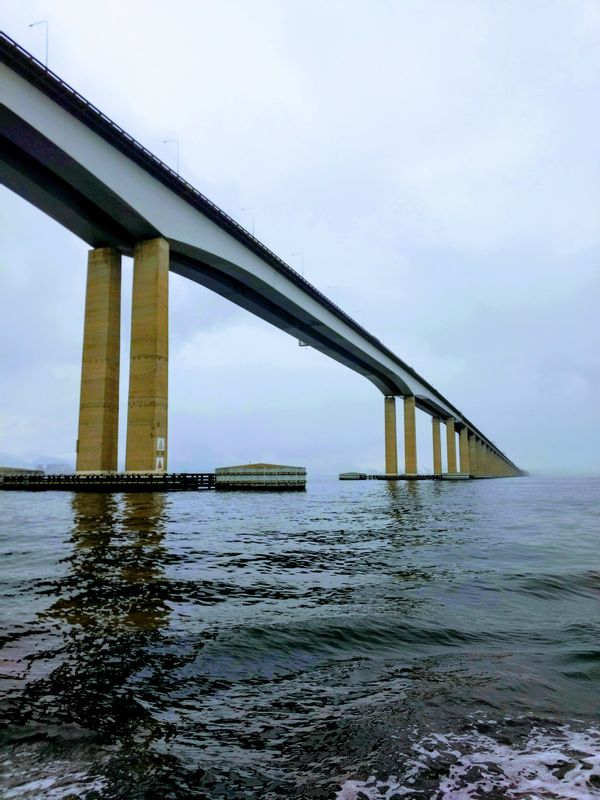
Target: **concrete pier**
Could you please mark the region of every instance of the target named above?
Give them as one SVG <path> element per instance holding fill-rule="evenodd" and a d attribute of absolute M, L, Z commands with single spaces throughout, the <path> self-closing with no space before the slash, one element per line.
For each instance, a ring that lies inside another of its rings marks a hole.
<path fill-rule="evenodd" d="M 397 448 L 396 413 L 395 396 L 385 396 L 384 401 L 385 433 L 385 464 L 386 474 L 397 474 L 398 470 Z"/>
<path fill-rule="evenodd" d="M 434 416 L 432 419 L 432 434 L 433 456 L 433 471 L 435 475 L 442 475 L 441 435 L 440 430 L 440 419 Z"/>
<path fill-rule="evenodd" d="M 461 474 L 471 475 L 469 456 L 468 435 L 468 429 L 464 427 L 460 429 L 459 438 L 460 469 Z"/>
<path fill-rule="evenodd" d="M 477 451 L 477 442 L 476 437 L 473 433 L 469 433 L 468 440 L 469 454 L 470 474 L 476 477 L 479 473 L 478 474 Z"/>
<path fill-rule="evenodd" d="M 115 248 L 107 247 L 90 250 L 88 258 L 81 381 L 76 466 L 77 472 L 111 472 L 117 470 L 120 347 L 121 261 L 120 253 Z"/>
<path fill-rule="evenodd" d="M 166 472 L 167 466 L 168 359 L 168 298 L 169 246 L 165 239 L 159 238 L 138 243 L 134 251 L 134 269 L 132 307 L 130 370 L 126 457 L 126 472 Z"/>
<path fill-rule="evenodd" d="M 416 405 L 414 396 L 404 396 L 404 436 L 405 458 L 405 474 L 417 474 L 417 455 L 416 432 Z"/>
<path fill-rule="evenodd" d="M 446 426 L 447 450 L 447 473 L 452 474 L 457 472 L 456 449 L 455 423 L 454 418 L 450 417 L 445 420 Z"/>

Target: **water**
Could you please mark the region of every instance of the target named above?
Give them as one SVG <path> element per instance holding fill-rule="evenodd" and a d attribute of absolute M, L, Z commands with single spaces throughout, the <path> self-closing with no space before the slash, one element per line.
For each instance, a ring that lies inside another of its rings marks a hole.
<path fill-rule="evenodd" d="M 600 798 L 600 480 L 526 478 L 449 484 L 312 481 L 306 494 L 252 495 L 208 492 L 165 495 L 0 494 L 1 745 L 0 796 L 27 800 L 215 798 L 336 798 L 343 800 L 407 798 Z"/>

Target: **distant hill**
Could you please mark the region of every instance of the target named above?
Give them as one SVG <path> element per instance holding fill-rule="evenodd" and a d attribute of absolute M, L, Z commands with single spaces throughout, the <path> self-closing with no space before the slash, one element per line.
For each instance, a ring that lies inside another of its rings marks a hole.
<path fill-rule="evenodd" d="M 36 469 L 41 468 L 49 472 L 53 472 L 68 473 L 74 471 L 74 465 L 67 462 L 62 458 L 55 456 L 40 456 L 34 460 L 28 461 L 5 452 L 0 451 L 0 467 L 9 467 L 25 469 Z"/>
<path fill-rule="evenodd" d="M 7 453 L 0 451 L 0 466 L 22 468 L 35 468 L 35 464 L 33 462 L 29 462 Z"/>

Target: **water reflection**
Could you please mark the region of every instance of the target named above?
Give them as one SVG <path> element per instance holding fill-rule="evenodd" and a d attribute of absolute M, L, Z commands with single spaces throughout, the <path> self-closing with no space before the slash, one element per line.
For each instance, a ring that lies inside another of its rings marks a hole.
<path fill-rule="evenodd" d="M 252 498 L 193 493 L 162 496 L 33 496 L 14 500 L 29 518 L 29 542 L 22 543 L 23 524 L 6 523 L 8 558 L 0 611 L 16 620 L 7 633 L 13 659 L 23 674 L 3 710 L 5 762 L 14 773 L 0 777 L 0 794 L 27 800 L 74 796 L 112 800 L 333 797 L 338 783 L 402 774 L 410 747 L 430 734 L 469 732 L 482 709 L 493 718 L 489 726 L 514 743 L 510 728 L 497 720 L 518 716 L 527 731 L 532 714 L 590 718 L 598 706 L 597 570 L 592 569 L 598 541 L 597 481 L 580 500 L 573 482 L 557 495 L 556 483 L 527 489 L 527 482 L 499 482 L 338 485 L 332 481 L 319 484 L 306 496 Z M 410 796 L 433 796 L 438 775 L 428 772 L 410 785 Z M 55 777 L 63 781 L 56 791 L 13 790 Z M 567 524 L 549 523 L 546 511 L 537 519 L 531 508 L 562 514 L 569 505 Z"/>
<path fill-rule="evenodd" d="M 119 498 L 109 495 L 78 493 L 72 497 L 73 523 L 71 534 L 72 550 L 66 559 L 68 570 L 64 576 L 53 583 L 50 592 L 57 597 L 44 614 L 44 619 L 58 623 L 64 639 L 60 652 L 61 664 L 45 677 L 31 684 L 26 691 L 26 701 L 38 714 L 43 710 L 48 718 L 79 725 L 112 736 L 121 736 L 150 721 L 148 713 L 134 696 L 136 676 L 148 667 L 148 650 L 160 644 L 169 613 L 167 602 L 167 584 L 163 567 L 165 553 L 162 543 L 165 531 L 164 498 L 160 495 L 124 495 Z"/>

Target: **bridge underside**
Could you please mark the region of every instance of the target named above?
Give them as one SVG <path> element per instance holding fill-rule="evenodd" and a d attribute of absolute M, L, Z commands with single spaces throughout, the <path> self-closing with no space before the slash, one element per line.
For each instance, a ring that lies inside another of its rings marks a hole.
<path fill-rule="evenodd" d="M 0 181 L 8 188 L 34 205 L 94 248 L 116 247 L 125 255 L 132 256 L 136 242 L 160 237 L 160 232 L 100 180 L 5 106 L 0 105 L 0 146 L 3 156 L 0 166 Z M 261 281 L 256 280 L 254 286 L 243 271 L 207 252 L 199 253 L 198 248 L 168 238 L 171 253 L 170 270 L 217 293 L 368 378 L 385 394 L 408 394 L 412 390 L 396 375 L 390 375 L 353 350 L 343 338 L 333 336 L 319 321 Z M 429 398 L 426 405 L 433 408 L 436 404 Z M 437 413 L 444 413 L 444 409 L 440 406 Z"/>

